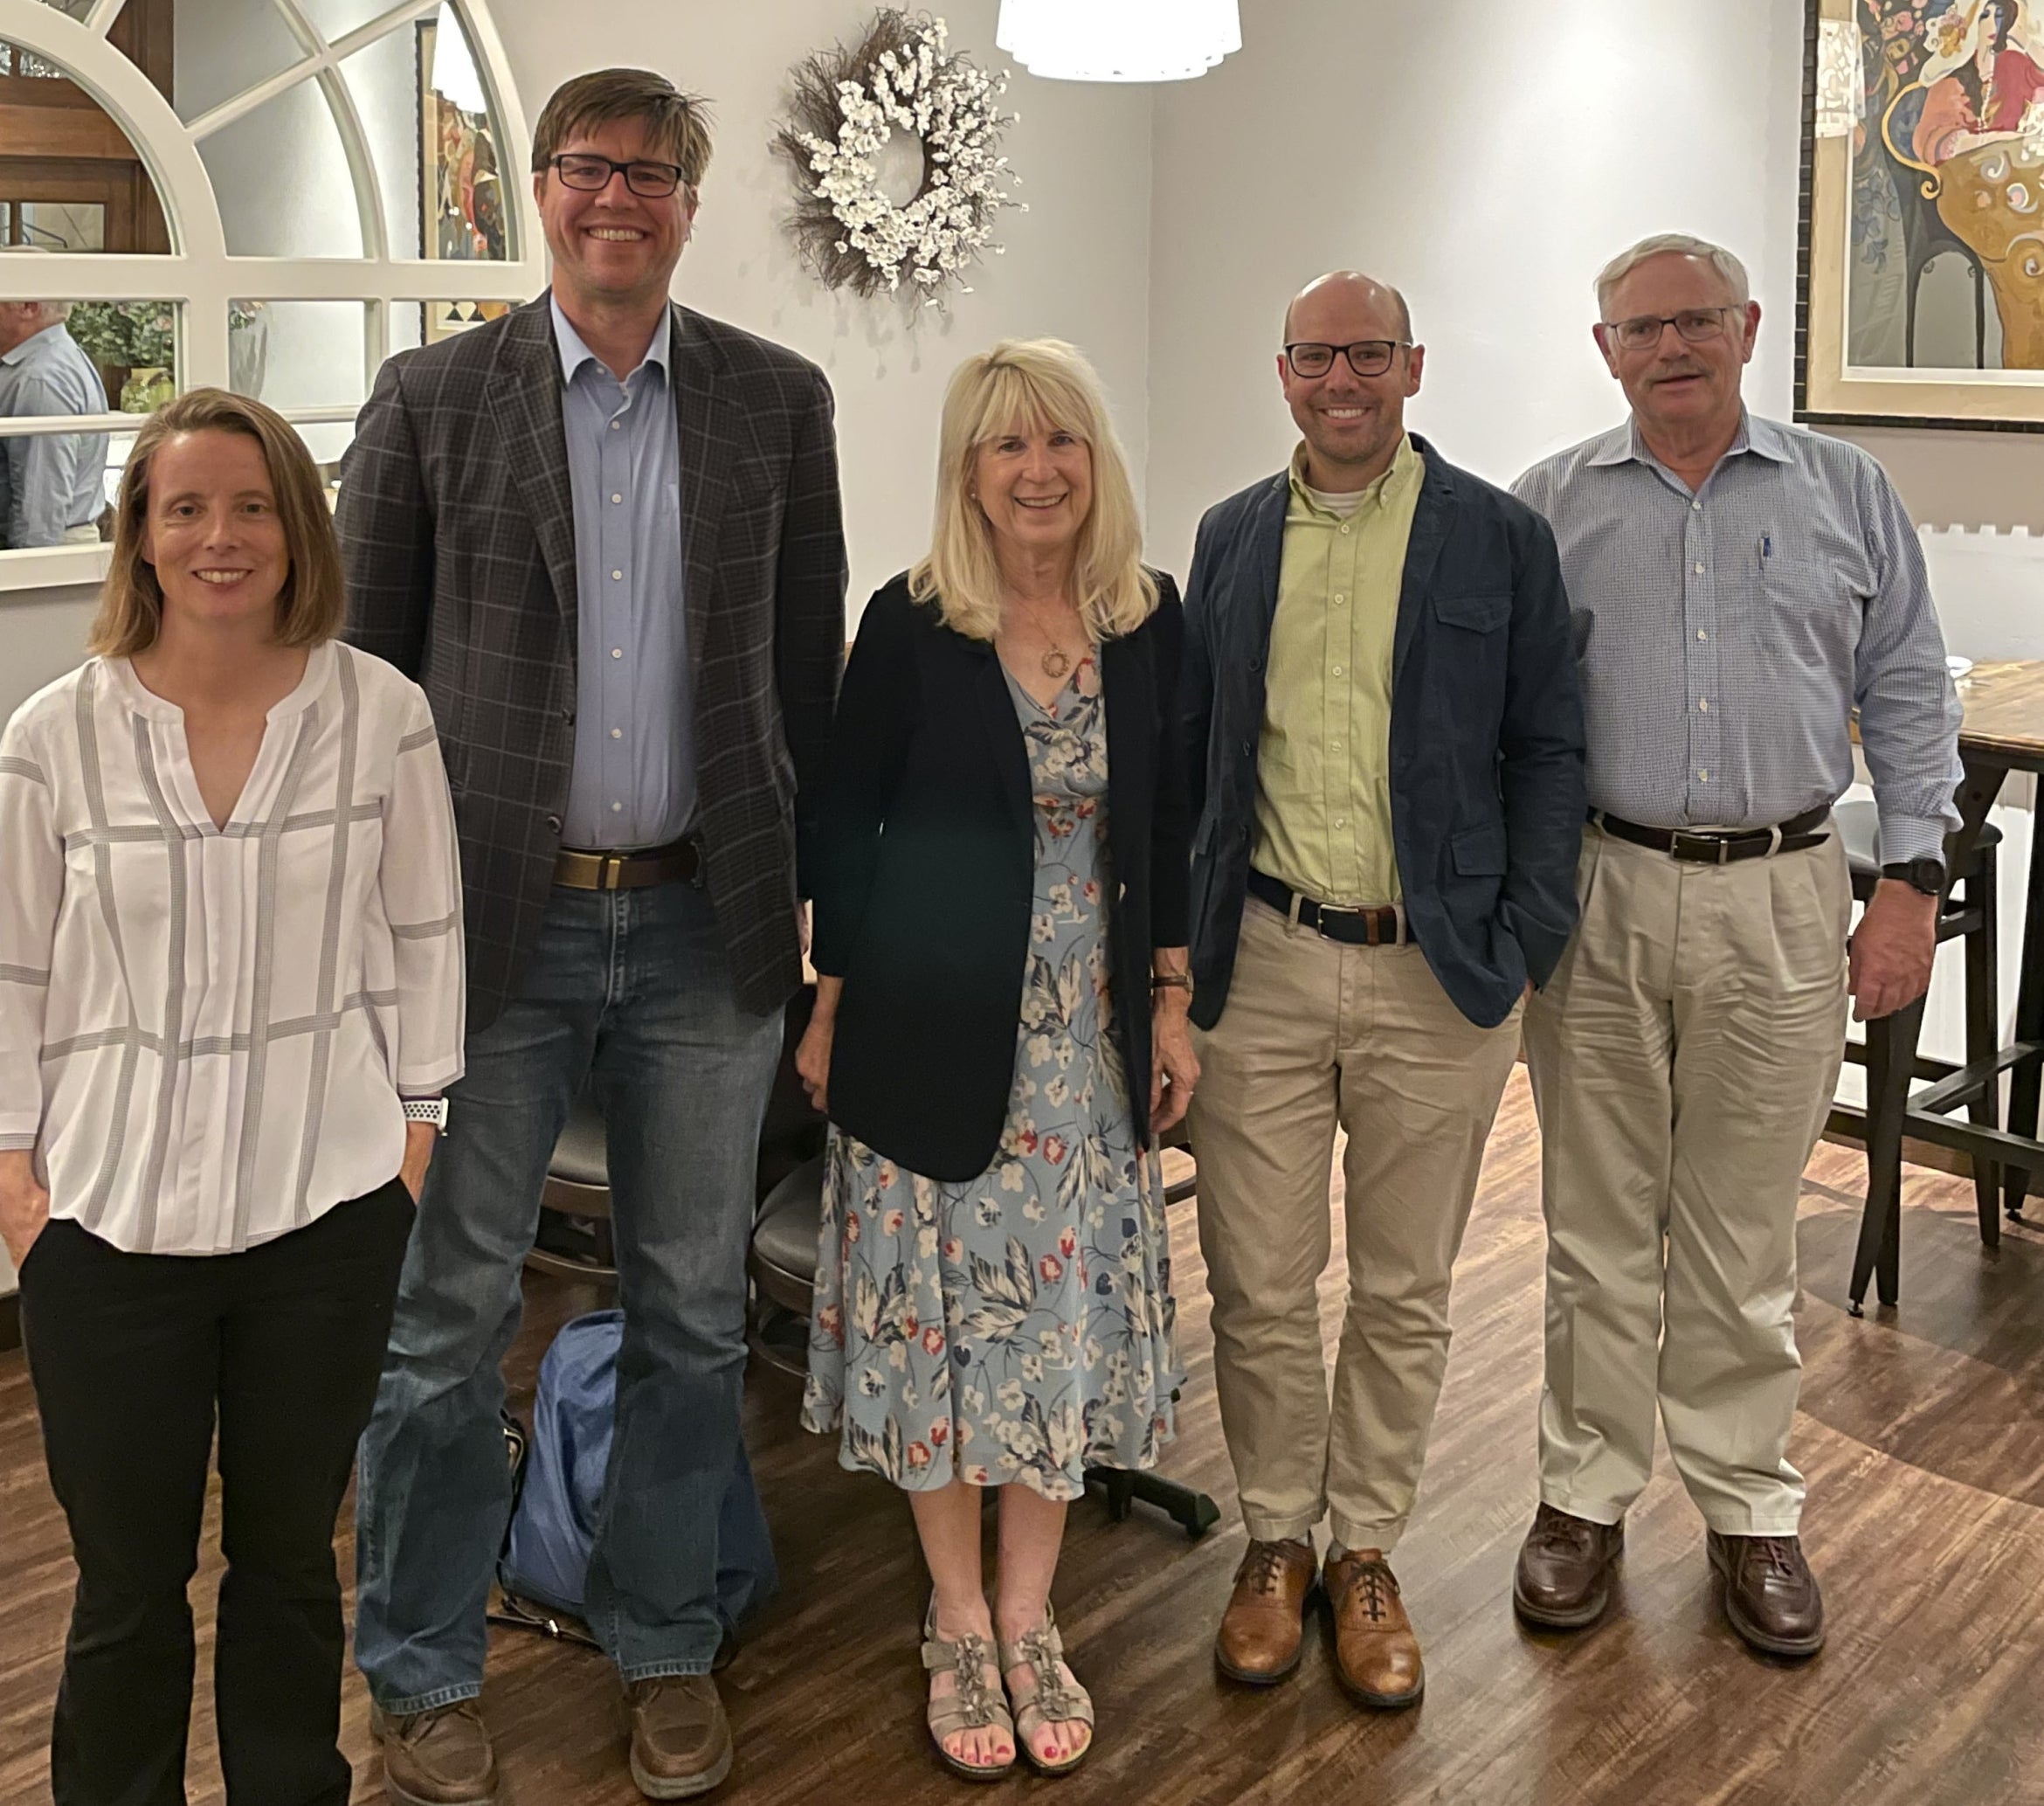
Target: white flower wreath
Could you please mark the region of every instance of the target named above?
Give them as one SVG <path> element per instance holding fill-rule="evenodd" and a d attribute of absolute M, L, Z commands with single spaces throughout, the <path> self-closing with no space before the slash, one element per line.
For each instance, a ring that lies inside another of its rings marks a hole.
<path fill-rule="evenodd" d="M 963 273 L 993 244 L 994 219 L 1002 208 L 1024 206 L 1007 190 L 1020 183 L 999 152 L 1000 137 L 1015 117 L 998 107 L 1008 75 L 991 75 L 949 50 L 944 20 L 888 9 L 880 12 L 858 47 L 811 59 L 797 73 L 792 122 L 779 134 L 777 144 L 797 167 L 802 197 L 791 225 L 804 253 L 827 287 L 849 286 L 861 294 L 899 292 L 905 280 L 934 307 L 951 285 L 970 293 Z M 921 142 L 923 166 L 916 194 L 899 205 L 882 189 L 879 158 L 899 131 Z"/>

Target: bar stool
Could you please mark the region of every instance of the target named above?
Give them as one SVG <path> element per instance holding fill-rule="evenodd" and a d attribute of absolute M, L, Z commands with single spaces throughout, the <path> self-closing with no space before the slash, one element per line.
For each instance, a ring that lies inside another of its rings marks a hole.
<path fill-rule="evenodd" d="M 617 1282 L 607 1166 L 605 1125 L 591 1096 L 585 1090 L 577 1097 L 549 1163 L 535 1242 L 526 1256 L 527 1268 L 610 1286 Z"/>
<path fill-rule="evenodd" d="M 1965 1007 L 1966 1062 L 1964 1066 L 1917 1055 L 1908 1075 L 1896 1069 L 1896 1028 L 1906 1014 L 1920 1016 L 1922 1006 L 1868 1023 L 1864 1044 L 1847 1043 L 1845 1058 L 1868 1069 L 1866 1109 L 1834 1105 L 1829 1126 L 1863 1138 L 1868 1156 L 1868 1187 L 1850 1293 L 1850 1312 L 1860 1316 L 1868 1277 L 1878 1277 L 1881 1302 L 1893 1304 L 1898 1290 L 1901 1148 L 1907 1115 L 1911 1110 L 1940 1116 L 1964 1104 L 1975 1125 L 1999 1126 L 1997 896 L 1997 849 L 2001 832 L 1989 822 L 1964 868 L 1954 873 L 1937 911 L 1937 942 L 1965 940 Z M 1854 897 L 1864 904 L 1880 880 L 1877 805 L 1855 799 L 1836 806 L 1832 821 L 1847 855 Z M 1983 1241 L 1991 1247 L 1999 1243 L 1999 1169 L 1994 1163 L 1975 1160 L 1976 1205 Z M 1928 1089 L 1910 1097 L 1910 1078 L 1930 1080 Z"/>
<path fill-rule="evenodd" d="M 576 1098 L 549 1165 L 535 1245 L 527 1256 L 527 1267 L 611 1287 L 617 1283 L 605 1128 L 591 1093 L 585 1088 Z M 814 1001 L 813 986 L 804 986 L 791 998 L 784 1012 L 783 1049 L 760 1129 L 755 1198 L 767 1199 L 787 1173 L 821 1154 L 826 1124 L 808 1102 L 792 1062 Z M 810 1261 L 813 1266 L 813 1227 Z"/>

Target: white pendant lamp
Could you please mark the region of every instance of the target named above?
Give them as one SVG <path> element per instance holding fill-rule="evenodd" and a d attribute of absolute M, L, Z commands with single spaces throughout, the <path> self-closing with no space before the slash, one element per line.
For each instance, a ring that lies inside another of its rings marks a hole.
<path fill-rule="evenodd" d="M 1241 46 L 1238 0 L 1002 0 L 996 44 L 1038 77 L 1070 80 L 1150 82 L 1196 79 Z"/>

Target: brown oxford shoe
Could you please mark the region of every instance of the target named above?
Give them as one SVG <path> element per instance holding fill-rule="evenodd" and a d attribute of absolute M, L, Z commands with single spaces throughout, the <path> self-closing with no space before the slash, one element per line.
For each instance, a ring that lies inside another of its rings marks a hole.
<path fill-rule="evenodd" d="M 654 1678 L 628 1684 L 625 1691 L 632 1722 L 630 1767 L 633 1781 L 647 1798 L 662 1801 L 688 1798 L 708 1792 L 723 1781 L 732 1767 L 734 1743 L 715 1680 L 707 1674 Z"/>
<path fill-rule="evenodd" d="M 1296 1668 L 1302 1653 L 1303 1610 L 1317 1588 L 1318 1568 L 1309 1540 L 1289 1540 L 1278 1541 L 1252 1540 L 1234 1578 L 1233 1590 L 1216 1636 L 1216 1664 L 1227 1677 L 1249 1685 L 1267 1685 L 1285 1678 Z"/>
<path fill-rule="evenodd" d="M 1328 1560 L 1323 1585 L 1334 1616 L 1336 1678 L 1354 1699 L 1375 1709 L 1396 1709 L 1417 1704 L 1424 1692 L 1424 1673 L 1419 1648 L 1396 1579 L 1381 1553 L 1373 1549 L 1350 1550 Z"/>
<path fill-rule="evenodd" d="M 383 1755 L 385 1796 L 398 1806 L 497 1806 L 500 1798 L 498 1773 L 490 1740 L 476 1701 L 472 1698 L 430 1711 L 402 1715 L 386 1714 L 371 1705 L 371 1727 Z"/>
<path fill-rule="evenodd" d="M 1826 1635 L 1821 1593 L 1802 1553 L 1799 1538 L 1724 1535 L 1713 1531 L 1706 1533 L 1709 1563 L 1723 1581 L 1723 1609 L 1732 1628 L 1750 1646 L 1764 1653 L 1788 1657 L 1808 1657 L 1822 1649 Z"/>
<path fill-rule="evenodd" d="M 1605 1614 L 1611 1602 L 1615 1567 L 1623 1556 L 1623 1524 L 1599 1525 L 1541 1503 L 1519 1553 L 1513 1584 L 1513 1602 L 1519 1616 L 1529 1623 L 1545 1629 L 1576 1630 L 1593 1624 Z"/>

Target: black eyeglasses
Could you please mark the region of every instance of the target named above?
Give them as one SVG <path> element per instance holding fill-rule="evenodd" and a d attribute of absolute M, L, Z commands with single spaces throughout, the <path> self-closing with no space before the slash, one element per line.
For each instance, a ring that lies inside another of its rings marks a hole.
<path fill-rule="evenodd" d="M 681 182 L 683 171 L 673 163 L 646 161 L 621 163 L 595 154 L 558 154 L 549 160 L 564 186 L 581 191 L 597 192 L 608 186 L 613 174 L 623 173 L 629 190 L 643 197 L 658 198 L 671 197 Z"/>
<path fill-rule="evenodd" d="M 1410 347 L 1410 341 L 1365 340 L 1338 346 L 1321 343 L 1303 342 L 1288 344 L 1282 349 L 1290 369 L 1300 378 L 1311 379 L 1325 376 L 1332 369 L 1337 355 L 1344 355 L 1356 375 L 1367 377 L 1383 375 L 1390 367 L 1395 349 Z"/>
<path fill-rule="evenodd" d="M 1705 343 L 1722 335 L 1725 329 L 1725 315 L 1734 309 L 1720 306 L 1716 308 L 1684 309 L 1670 316 L 1635 316 L 1623 321 L 1601 322 L 1620 349 L 1634 351 L 1654 348 L 1659 344 L 1667 326 L 1673 324 L 1682 341 L 1694 343 Z"/>

